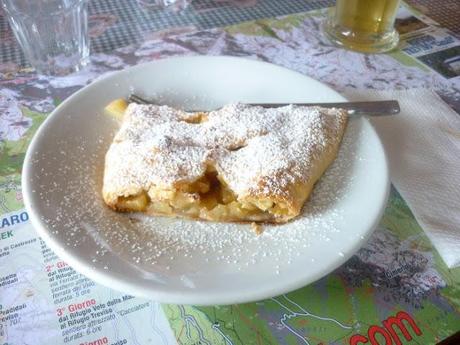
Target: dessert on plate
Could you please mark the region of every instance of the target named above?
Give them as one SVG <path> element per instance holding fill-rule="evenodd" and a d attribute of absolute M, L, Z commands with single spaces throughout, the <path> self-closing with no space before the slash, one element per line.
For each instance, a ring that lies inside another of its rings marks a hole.
<path fill-rule="evenodd" d="M 290 105 L 276 108 L 266 108 L 237 103 L 227 105 L 215 111 L 191 113 L 165 106 L 130 103 L 126 108 L 123 101 L 117 100 L 108 109 L 123 118 L 120 126 L 106 155 L 102 194 L 106 204 L 114 210 L 122 212 L 143 212 L 153 215 L 173 216 L 224 222 L 244 221 L 257 222 L 284 223 L 298 215 L 317 181 L 335 158 L 347 123 L 347 116 L 344 110 Z"/>

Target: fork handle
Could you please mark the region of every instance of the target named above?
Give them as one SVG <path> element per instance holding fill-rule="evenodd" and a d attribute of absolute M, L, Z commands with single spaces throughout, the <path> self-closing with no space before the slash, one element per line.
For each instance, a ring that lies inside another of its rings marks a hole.
<path fill-rule="evenodd" d="M 321 103 L 246 103 L 253 106 L 259 106 L 267 108 L 272 108 L 286 106 L 290 104 L 301 106 L 319 106 L 327 108 L 340 108 L 348 111 L 348 116 L 358 116 L 362 115 L 373 116 L 379 116 L 394 115 L 400 113 L 400 107 L 398 101 L 394 100 L 386 100 L 382 101 L 351 102 Z M 136 95 L 132 94 L 128 99 L 131 102 L 135 102 L 141 104 L 153 104 L 153 102 L 144 99 Z M 187 109 L 187 111 L 193 111 L 198 112 L 204 110 L 192 109 Z"/>
<path fill-rule="evenodd" d="M 304 106 L 319 106 L 327 108 L 339 108 L 347 110 L 350 116 L 357 115 L 379 116 L 392 115 L 398 114 L 400 111 L 400 107 L 398 101 L 394 100 L 385 100 L 383 101 L 350 102 L 322 103 L 293 103 L 293 105 Z M 251 105 L 260 106 L 268 108 L 273 107 L 279 107 L 289 105 L 285 103 L 251 103 Z"/>

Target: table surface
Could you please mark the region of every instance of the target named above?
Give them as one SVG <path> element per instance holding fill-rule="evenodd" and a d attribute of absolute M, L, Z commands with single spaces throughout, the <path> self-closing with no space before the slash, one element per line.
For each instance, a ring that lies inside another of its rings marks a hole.
<path fill-rule="evenodd" d="M 77 344 L 94 342 L 116 344 L 332 344 L 349 344 L 362 342 L 434 344 L 460 330 L 460 269 L 448 269 L 418 224 L 402 197 L 393 188 L 384 216 L 371 239 L 354 257 L 334 272 L 315 283 L 294 292 L 263 301 L 241 305 L 205 307 L 174 305 L 164 305 L 125 295 L 95 284 L 68 267 L 37 238 L 22 204 L 20 173 L 27 145 L 36 130 L 50 112 L 64 99 L 103 74 L 143 62 L 174 56 L 205 54 L 243 56 L 282 65 L 319 80 L 340 92 L 348 88 L 399 89 L 422 87 L 432 88 L 454 109 L 460 112 L 460 69 L 458 65 L 460 54 L 460 2 L 454 1 L 411 0 L 414 8 L 404 7 L 398 26 L 402 37 L 399 49 L 389 54 L 367 55 L 341 50 L 331 46 L 318 31 L 325 12 L 320 10 L 334 1 L 317 1 L 197 0 L 189 10 L 180 14 L 164 11 L 146 11 L 130 0 L 95 0 L 90 2 L 91 65 L 83 71 L 67 77 L 55 78 L 37 75 L 26 63 L 4 18 L 0 17 L 0 220 L 0 344 Z"/>

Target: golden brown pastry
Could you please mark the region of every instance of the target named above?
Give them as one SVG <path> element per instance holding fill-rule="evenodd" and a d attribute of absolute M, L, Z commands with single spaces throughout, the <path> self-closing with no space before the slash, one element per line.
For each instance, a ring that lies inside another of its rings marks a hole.
<path fill-rule="evenodd" d="M 217 221 L 286 222 L 299 214 L 315 183 L 335 158 L 346 126 L 347 116 L 343 110 L 314 107 L 287 106 L 278 108 L 265 108 L 240 104 L 230 104 L 218 110 L 207 113 L 188 113 L 165 106 L 130 104 L 125 112 L 121 126 L 106 155 L 103 188 L 103 197 L 106 204 L 115 210 L 125 212 L 144 212 L 148 214 L 185 217 Z"/>

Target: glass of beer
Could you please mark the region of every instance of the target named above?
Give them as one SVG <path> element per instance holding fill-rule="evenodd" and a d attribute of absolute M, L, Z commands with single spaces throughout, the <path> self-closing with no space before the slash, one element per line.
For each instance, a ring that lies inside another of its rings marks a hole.
<path fill-rule="evenodd" d="M 336 0 L 336 8 L 331 8 L 327 19 L 324 25 L 324 31 L 330 40 L 335 44 L 342 47 L 353 50 L 368 53 L 380 53 L 389 51 L 397 46 L 399 39 L 398 33 L 394 27 L 395 18 L 401 0 Z"/>

